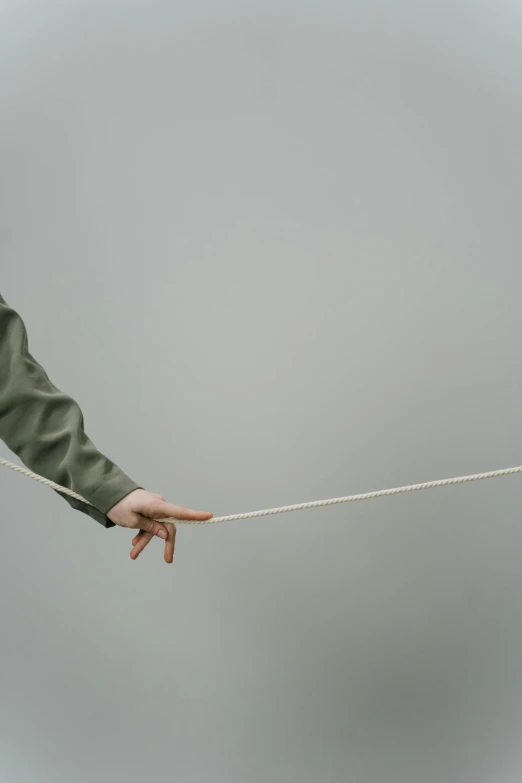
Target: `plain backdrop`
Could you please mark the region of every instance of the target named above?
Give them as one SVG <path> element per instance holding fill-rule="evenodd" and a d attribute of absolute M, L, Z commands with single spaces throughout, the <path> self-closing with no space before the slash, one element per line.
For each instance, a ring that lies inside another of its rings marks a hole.
<path fill-rule="evenodd" d="M 227 514 L 522 464 L 522 219 L 522 10 L 517 2 L 345 0 L 2 1 L 0 9 L 0 291 L 26 320 L 31 350 L 57 385 L 79 400 L 91 439 L 138 482 L 181 505 Z M 4 469 L 0 476 L 0 780 L 10 783 L 171 782 L 202 783 L 514 783 L 522 777 L 522 479 L 516 477 L 212 527 L 179 527 L 175 565 L 164 565 L 159 541 L 131 563 L 129 532 L 104 529 L 41 486 Z"/>

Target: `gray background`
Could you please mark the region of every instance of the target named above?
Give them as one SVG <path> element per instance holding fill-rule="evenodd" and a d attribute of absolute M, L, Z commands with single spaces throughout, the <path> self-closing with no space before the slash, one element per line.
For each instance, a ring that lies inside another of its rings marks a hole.
<path fill-rule="evenodd" d="M 31 349 L 55 382 L 80 402 L 92 440 L 142 484 L 181 504 L 225 514 L 520 464 L 522 460 L 521 369 L 522 12 L 517 2 L 215 1 L 70 2 L 0 2 L 0 290 L 27 322 Z M 179 529 L 175 567 L 164 565 L 159 542 L 134 563 L 128 558 L 131 533 L 103 529 L 38 484 L 4 470 L 0 476 L 2 536 L 0 550 L 0 779 L 13 783 L 173 780 L 189 783 L 472 783 L 514 783 L 522 777 L 522 483 L 519 477 L 222 526 Z"/>

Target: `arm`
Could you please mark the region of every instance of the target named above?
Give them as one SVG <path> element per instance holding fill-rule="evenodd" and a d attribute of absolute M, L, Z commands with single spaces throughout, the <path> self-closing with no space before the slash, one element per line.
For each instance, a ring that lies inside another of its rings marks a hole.
<path fill-rule="evenodd" d="M 159 523 L 158 519 L 209 520 L 213 514 L 168 504 L 162 496 L 151 493 L 141 488 L 111 461 L 98 451 L 85 432 L 82 412 L 74 400 L 56 388 L 47 375 L 28 350 L 28 338 L 22 319 L 0 296 L 0 438 L 33 471 L 83 496 L 92 506 L 59 493 L 72 507 L 89 515 L 106 527 L 117 525 L 139 531 L 132 541 L 131 559 L 136 559 L 155 535 L 165 540 L 164 560 L 170 564 L 173 558 L 176 528 L 172 522 Z"/>
<path fill-rule="evenodd" d="M 107 512 L 139 486 L 111 461 L 98 451 L 85 432 L 82 412 L 74 400 L 57 389 L 28 350 L 28 337 L 22 318 L 0 297 L 0 437 L 25 465 L 35 472 L 81 494 L 92 504 L 92 507 L 61 494 L 73 507 L 89 515 L 106 527 L 115 525 L 107 516 Z"/>

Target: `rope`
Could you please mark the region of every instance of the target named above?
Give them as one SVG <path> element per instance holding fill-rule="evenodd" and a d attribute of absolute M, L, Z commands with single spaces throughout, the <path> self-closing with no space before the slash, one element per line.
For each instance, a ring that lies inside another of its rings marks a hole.
<path fill-rule="evenodd" d="M 356 501 L 428 489 L 509 475 L 522 472 L 522 466 L 464 476 L 433 481 L 353 495 L 274 508 L 220 517 L 214 517 L 207 521 L 181 520 L 175 520 L 163 519 L 158 521 L 174 521 L 178 524 L 213 524 L 259 517 Z M 14 470 L 55 490 L 89 505 L 93 505 L 80 495 L 22 467 L 0 458 L 0 465 Z"/>

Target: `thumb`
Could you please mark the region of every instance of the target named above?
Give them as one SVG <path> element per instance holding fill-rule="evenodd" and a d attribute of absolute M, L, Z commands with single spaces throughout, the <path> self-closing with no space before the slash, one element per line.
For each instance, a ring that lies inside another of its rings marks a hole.
<path fill-rule="evenodd" d="M 168 538 L 168 532 L 165 526 L 161 523 L 155 520 L 139 515 L 139 523 L 140 529 L 153 535 L 161 538 L 165 540 Z"/>

